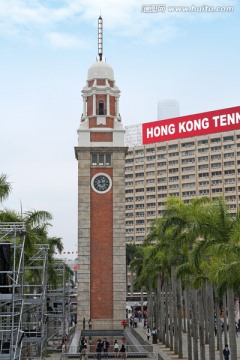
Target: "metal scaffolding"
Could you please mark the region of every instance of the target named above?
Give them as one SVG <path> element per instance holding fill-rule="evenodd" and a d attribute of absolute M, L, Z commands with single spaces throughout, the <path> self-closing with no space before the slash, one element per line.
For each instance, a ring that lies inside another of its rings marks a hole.
<path fill-rule="evenodd" d="M 26 263 L 26 256 L 24 256 L 25 230 L 25 225 L 22 221 L 21 223 L 0 223 L 0 360 L 19 360 L 32 359 L 41 360 L 45 359 L 48 344 L 50 345 L 49 349 L 61 347 L 61 341 L 64 336 L 69 335 L 70 327 L 72 323 L 70 293 L 70 281 L 66 282 L 66 273 L 67 265 L 60 261 L 54 261 L 53 270 L 56 278 L 57 288 L 48 286 L 48 258 L 49 244 L 34 244 L 34 254 L 28 259 L 25 267 L 24 258 Z"/>
<path fill-rule="evenodd" d="M 23 222 L 18 222 L 14 223 L 0 223 L 0 360 L 21 360 L 22 340 L 23 336 L 22 325 L 23 301 L 23 280 L 24 258 L 24 242 L 25 226 Z"/>
<path fill-rule="evenodd" d="M 47 303 L 48 325 L 48 344 L 52 349 L 56 349 L 61 347 L 62 338 L 69 334 L 69 330 L 71 322 L 70 305 L 70 283 L 66 281 L 66 264 L 61 261 L 56 261 L 54 268 L 55 275 L 57 279 L 58 284 L 58 288 L 48 287 L 47 296 Z"/>
<path fill-rule="evenodd" d="M 35 245 L 35 254 L 30 259 L 28 266 L 25 267 L 24 300 L 24 307 L 22 324 L 24 332 L 23 345 L 23 359 L 30 357 L 34 357 L 41 360 L 45 358 L 47 334 L 47 300 L 46 296 L 47 292 L 47 265 L 49 245 L 43 244 Z"/>

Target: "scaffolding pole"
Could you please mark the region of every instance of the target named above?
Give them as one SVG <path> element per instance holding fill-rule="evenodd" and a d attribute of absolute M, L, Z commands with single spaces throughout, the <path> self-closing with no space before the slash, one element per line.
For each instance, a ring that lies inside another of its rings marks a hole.
<path fill-rule="evenodd" d="M 49 244 L 37 244 L 35 253 L 30 259 L 28 266 L 25 267 L 25 274 L 31 273 L 31 278 L 29 281 L 25 281 L 24 288 L 23 327 L 24 331 L 23 346 L 23 350 L 25 357 L 32 356 L 37 359 L 42 360 L 45 358 L 47 331 L 47 301 L 46 297 L 47 281 L 48 252 L 49 248 Z"/>
<path fill-rule="evenodd" d="M 21 360 L 22 340 L 23 335 L 22 326 L 23 300 L 23 278 L 24 258 L 25 224 L 21 222 L 10 223 L 6 222 L 0 222 L 0 358 L 3 360 Z"/>

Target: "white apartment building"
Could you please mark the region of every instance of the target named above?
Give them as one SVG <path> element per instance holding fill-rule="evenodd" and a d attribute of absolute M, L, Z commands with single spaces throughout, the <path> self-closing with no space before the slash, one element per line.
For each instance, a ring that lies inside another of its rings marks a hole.
<path fill-rule="evenodd" d="M 240 201 L 240 130 L 163 142 L 152 144 L 129 147 L 125 163 L 125 210 L 126 242 L 140 244 L 150 231 L 152 221 L 164 214 L 164 204 L 168 196 L 175 196 L 187 202 L 194 198 L 205 196 L 212 198 L 222 195 L 224 196 L 232 214 L 236 214 Z"/>

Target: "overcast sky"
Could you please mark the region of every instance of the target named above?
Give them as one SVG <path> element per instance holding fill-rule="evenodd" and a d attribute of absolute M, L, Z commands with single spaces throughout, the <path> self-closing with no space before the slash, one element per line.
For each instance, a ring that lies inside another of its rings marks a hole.
<path fill-rule="evenodd" d="M 74 148 L 78 143 L 77 135 L 82 109 L 81 91 L 86 81 L 88 68 L 95 62 L 97 51 L 97 20 L 101 12 L 104 28 L 103 52 L 109 64 L 113 67 L 117 86 L 121 89 L 120 111 L 124 125 L 130 125 L 157 120 L 157 102 L 166 99 L 176 99 L 180 104 L 180 114 L 185 115 L 235 106 L 239 106 L 240 90 L 240 12 L 239 1 L 229 0 L 222 1 L 212 0 L 202 1 L 172 0 L 154 3 L 159 5 L 166 4 L 165 11 L 161 12 L 160 6 L 157 13 L 148 12 L 152 3 L 132 0 L 0 0 L 0 173 L 8 174 L 8 179 L 12 184 L 13 190 L 8 200 L 4 202 L 3 207 L 20 211 L 20 202 L 24 211 L 33 210 L 47 210 L 55 217 L 49 235 L 62 237 L 66 252 L 71 252 L 70 258 L 75 255 L 77 250 L 77 162 L 74 155 Z M 167 6 L 184 6 L 189 6 L 190 11 L 174 11 Z M 223 11 L 225 6 L 232 6 L 232 11 Z"/>

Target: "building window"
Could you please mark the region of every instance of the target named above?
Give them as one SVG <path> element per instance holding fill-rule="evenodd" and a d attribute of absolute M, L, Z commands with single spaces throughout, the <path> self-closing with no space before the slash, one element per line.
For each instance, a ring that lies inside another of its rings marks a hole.
<path fill-rule="evenodd" d="M 229 166 L 234 166 L 235 164 L 235 162 L 233 161 L 226 161 L 225 163 L 224 161 L 224 166 L 228 167 Z"/>
<path fill-rule="evenodd" d="M 230 152 L 232 153 L 228 153 L 224 154 L 224 159 L 229 158 L 233 158 L 234 156 L 234 152 Z"/>
<path fill-rule="evenodd" d="M 207 189 L 203 189 L 205 190 L 200 190 L 199 193 L 201 196 L 208 195 L 209 195 L 209 190 Z"/>
<path fill-rule="evenodd" d="M 215 171 L 211 173 L 212 177 L 217 176 L 221 176 L 222 174 L 222 172 L 220 171 Z"/>
<path fill-rule="evenodd" d="M 187 167 L 182 167 L 182 172 L 189 171 L 195 171 L 195 166 L 191 166 Z"/>
<path fill-rule="evenodd" d="M 170 161 L 169 162 L 169 166 L 178 165 L 178 160 L 172 160 Z"/>
<path fill-rule="evenodd" d="M 127 237 L 126 238 L 126 242 L 130 242 L 134 241 L 134 237 L 133 236 L 129 236 Z"/>
<path fill-rule="evenodd" d="M 182 196 L 185 197 L 191 197 L 196 195 L 196 192 L 194 191 L 184 191 L 186 192 L 182 192 Z"/>
<path fill-rule="evenodd" d="M 195 186 L 195 182 L 191 182 L 189 183 L 184 183 L 182 184 L 182 188 L 196 187 Z"/>
<path fill-rule="evenodd" d="M 211 144 L 212 143 L 216 143 L 221 141 L 221 139 L 219 136 L 218 138 L 214 138 L 210 139 Z"/>
<path fill-rule="evenodd" d="M 126 172 L 129 171 L 133 171 L 133 166 L 127 166 L 129 167 L 125 167 Z"/>
<path fill-rule="evenodd" d="M 199 140 L 198 143 L 199 147 L 200 145 L 204 145 L 208 144 L 208 140 L 204 139 L 205 140 Z"/>
<path fill-rule="evenodd" d="M 207 172 L 203 173 L 199 173 L 199 177 L 209 177 L 209 173 Z"/>
<path fill-rule="evenodd" d="M 91 165 L 94 166 L 111 166 L 112 162 L 112 155 L 110 154 L 97 154 L 95 153 L 91 155 Z"/>
<path fill-rule="evenodd" d="M 211 146 L 211 151 L 220 151 L 221 150 L 221 146 L 213 146 L 212 148 Z"/>
<path fill-rule="evenodd" d="M 200 162 L 204 161 L 208 161 L 208 156 L 200 156 L 202 157 L 198 157 L 198 161 Z"/>
<path fill-rule="evenodd" d="M 136 225 L 144 225 L 144 220 L 136 220 Z"/>
<path fill-rule="evenodd" d="M 185 158 L 187 159 L 182 159 L 181 163 L 182 161 L 182 164 L 193 163 L 195 162 L 195 159 L 193 158 Z"/>
<path fill-rule="evenodd" d="M 129 189 L 125 190 L 125 192 L 126 194 L 131 193 L 133 193 L 133 189 Z"/>
<path fill-rule="evenodd" d="M 136 180 L 135 183 L 135 185 L 139 185 L 144 184 L 144 180 Z"/>
<path fill-rule="evenodd" d="M 142 165 L 135 165 L 135 170 L 143 170 L 144 168 L 144 166 Z"/>
<path fill-rule="evenodd" d="M 170 191 L 169 195 L 173 197 L 179 197 L 179 192 L 175 192 L 171 193 Z"/>
<path fill-rule="evenodd" d="M 221 154 L 217 154 L 215 155 L 211 155 L 211 160 L 220 160 L 221 158 Z"/>
<path fill-rule="evenodd" d="M 189 150 L 185 151 L 182 151 L 181 154 L 183 156 L 190 156 L 195 154 L 195 151 L 193 150 Z"/>
<path fill-rule="evenodd" d="M 127 174 L 126 176 L 125 174 L 125 179 L 132 179 L 133 178 L 133 174 Z"/>
<path fill-rule="evenodd" d="M 188 179 L 195 178 L 195 174 L 191 174 L 187 175 L 182 175 L 182 179 L 185 180 L 183 179 Z"/>
<path fill-rule="evenodd" d="M 198 166 L 198 170 L 203 170 L 208 169 L 208 164 L 203 164 L 205 165 L 200 165 Z M 216 166 L 215 165 L 217 164 L 215 164 L 214 163 L 214 167 L 218 167 Z M 213 168 L 213 165 L 212 166 Z"/>
<path fill-rule="evenodd" d="M 173 145 L 169 145 L 168 148 L 170 150 L 174 150 L 178 149 L 178 144 L 171 144 Z M 163 149 L 166 150 L 166 149 L 167 148 Z M 159 149 L 160 149 L 160 148 L 159 147 Z"/>
<path fill-rule="evenodd" d="M 146 151 L 148 153 L 154 153 L 155 152 L 155 148 L 147 148 Z"/>
<path fill-rule="evenodd" d="M 213 186 L 216 185 L 222 184 L 222 180 L 220 179 L 218 180 L 212 180 L 212 184 Z"/>
<path fill-rule="evenodd" d="M 165 177 L 161 178 L 158 178 L 158 183 L 165 183 L 167 180 L 167 178 Z"/>
<path fill-rule="evenodd" d="M 186 148 L 194 146 L 194 142 L 188 142 L 186 143 L 182 143 L 181 146 L 182 148 Z"/>
<path fill-rule="evenodd" d="M 166 146 L 161 146 L 156 149 L 159 151 L 166 151 Z"/>
<path fill-rule="evenodd" d="M 209 186 L 209 181 L 200 181 L 199 184 L 200 187 L 205 186 Z"/>
<path fill-rule="evenodd" d="M 151 199 L 155 199 L 155 195 L 147 195 L 146 199 L 147 197 L 147 200 Z"/>
<path fill-rule="evenodd" d="M 232 136 L 228 136 L 223 138 L 224 142 L 233 141 L 234 141 L 234 137 Z"/>
<path fill-rule="evenodd" d="M 136 201 L 144 201 L 144 196 L 136 196 L 135 200 L 136 198 Z"/>
<path fill-rule="evenodd" d="M 155 192 L 155 187 L 147 187 L 146 191 L 147 189 L 147 192 Z"/>
<path fill-rule="evenodd" d="M 144 157 L 138 157 L 140 158 L 136 158 L 135 161 L 136 162 L 144 162 Z"/>
<path fill-rule="evenodd" d="M 197 150 L 199 151 L 197 152 L 202 153 L 206 153 L 210 150 L 207 148 L 202 148 Z"/>
<path fill-rule="evenodd" d="M 104 102 L 103 101 L 99 101 L 98 115 L 104 115 Z"/>

